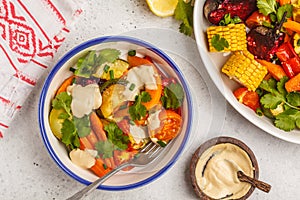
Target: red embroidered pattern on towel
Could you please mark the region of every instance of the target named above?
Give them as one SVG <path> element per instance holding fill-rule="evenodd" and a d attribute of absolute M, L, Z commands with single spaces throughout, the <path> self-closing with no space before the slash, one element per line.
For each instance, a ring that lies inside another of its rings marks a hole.
<path fill-rule="evenodd" d="M 65 39 L 65 35 L 70 32 L 68 25 L 77 16 L 82 12 L 79 5 L 80 0 L 74 0 L 66 2 L 58 0 L 42 0 L 38 1 L 26 0 L 0 0 L 0 84 L 0 138 L 3 137 L 3 132 L 7 129 L 15 114 L 20 108 L 41 75 L 49 65 L 55 53 Z"/>

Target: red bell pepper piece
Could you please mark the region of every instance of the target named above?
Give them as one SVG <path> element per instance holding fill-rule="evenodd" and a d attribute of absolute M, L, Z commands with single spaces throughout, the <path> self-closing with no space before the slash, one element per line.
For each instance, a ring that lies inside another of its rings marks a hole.
<path fill-rule="evenodd" d="M 286 42 L 284 43 L 277 49 L 276 54 L 278 58 L 281 62 L 284 62 L 291 58 L 296 57 L 298 57 L 297 53 L 294 50 L 290 42 Z"/>
<path fill-rule="evenodd" d="M 285 42 L 278 48 L 276 54 L 278 58 L 281 62 L 282 66 L 286 73 L 289 78 L 291 78 L 300 73 L 300 57 L 298 56 L 290 42 Z"/>
<path fill-rule="evenodd" d="M 256 112 L 256 111 L 260 106 L 259 97 L 257 93 L 253 91 L 249 91 L 246 87 L 242 87 L 237 89 L 233 92 L 233 93 L 237 100 L 250 108 Z"/>

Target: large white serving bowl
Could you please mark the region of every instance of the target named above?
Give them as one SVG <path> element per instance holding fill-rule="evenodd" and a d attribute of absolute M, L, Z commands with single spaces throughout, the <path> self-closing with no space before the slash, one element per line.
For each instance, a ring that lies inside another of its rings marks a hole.
<path fill-rule="evenodd" d="M 183 105 L 183 110 L 182 114 L 183 120 L 181 131 L 174 141 L 169 145 L 165 154 L 153 163 L 143 168 L 135 168 L 127 172 L 120 172 L 109 179 L 97 189 L 112 190 L 124 190 L 136 188 L 149 183 L 155 180 L 173 166 L 183 151 L 190 134 L 190 130 L 192 126 L 192 101 L 190 92 L 185 78 L 179 68 L 175 63 L 168 55 L 158 48 L 144 41 L 132 37 L 120 36 L 105 36 L 90 40 L 79 45 L 68 52 L 63 56 L 53 68 L 46 79 L 40 96 L 38 113 L 41 135 L 44 143 L 49 153 L 57 165 L 67 174 L 76 180 L 87 185 L 99 178 L 88 170 L 83 169 L 77 166 L 72 163 L 64 146 L 52 133 L 49 124 L 48 118 L 51 107 L 51 102 L 58 87 L 70 74 L 69 68 L 74 65 L 79 57 L 89 50 L 100 50 L 106 48 L 115 48 L 124 53 L 135 48 L 138 54 L 150 56 L 158 66 L 170 75 L 179 81 L 183 87 L 185 94 Z"/>
<path fill-rule="evenodd" d="M 196 0 L 194 6 L 194 14 L 193 19 L 194 31 L 195 37 L 200 55 L 203 61 L 205 67 L 216 86 L 220 91 L 226 99 L 238 112 L 255 125 L 270 134 L 281 139 L 291 142 L 295 143 L 300 144 L 300 130 L 295 130 L 288 132 L 283 131 L 277 128 L 273 125 L 272 121 L 265 117 L 261 117 L 257 115 L 250 109 L 237 101 L 233 94 L 233 90 L 237 88 L 238 84 L 234 81 L 230 79 L 225 75 L 221 73 L 221 68 L 228 58 L 225 54 L 219 53 L 214 53 L 208 52 L 208 47 L 206 33 L 206 29 L 210 24 L 205 18 L 203 12 L 203 6 L 205 2 L 204 0 Z"/>

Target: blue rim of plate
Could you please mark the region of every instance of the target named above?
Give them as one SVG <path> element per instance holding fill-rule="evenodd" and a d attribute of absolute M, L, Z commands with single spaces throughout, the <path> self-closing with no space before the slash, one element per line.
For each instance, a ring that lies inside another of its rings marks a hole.
<path fill-rule="evenodd" d="M 192 120 L 192 107 L 191 94 L 189 89 L 183 77 L 184 77 L 182 73 L 178 67 L 171 58 L 167 55 L 161 50 L 149 43 L 138 39 L 126 36 L 104 36 L 89 40 L 79 45 L 72 49 L 63 56 L 53 68 L 50 72 L 45 81 L 40 95 L 39 105 L 38 112 L 39 126 L 41 133 L 42 139 L 49 153 L 52 158 L 59 166 L 62 170 L 74 179 L 82 183 L 82 184 L 89 185 L 91 182 L 84 179 L 78 176 L 70 170 L 65 166 L 54 152 L 48 139 L 45 128 L 43 111 L 45 102 L 46 95 L 50 84 L 53 78 L 61 67 L 71 58 L 79 52 L 89 47 L 103 43 L 112 42 L 126 42 L 135 44 L 148 49 L 156 54 L 166 61 L 170 67 L 174 70 L 180 80 L 186 94 L 186 98 L 188 110 L 188 118 L 187 127 L 184 138 L 179 147 L 176 153 L 168 163 L 161 169 L 153 175 L 141 181 L 131 184 L 120 186 L 114 186 L 100 185 L 97 189 L 109 190 L 111 191 L 128 190 L 143 186 L 150 183 L 158 178 L 165 173 L 168 169 L 174 165 L 183 151 L 186 144 L 188 140 L 190 135 L 190 131 Z"/>

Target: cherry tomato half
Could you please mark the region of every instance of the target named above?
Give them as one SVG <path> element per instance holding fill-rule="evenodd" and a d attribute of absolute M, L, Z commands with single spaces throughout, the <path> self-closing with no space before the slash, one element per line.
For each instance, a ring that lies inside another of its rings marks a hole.
<path fill-rule="evenodd" d="M 238 99 L 238 101 L 242 103 L 250 108 L 255 111 L 260 107 L 259 98 L 258 94 L 257 93 L 253 91 L 249 91 L 246 87 L 243 87 L 239 88 L 233 92 L 234 96 Z"/>

